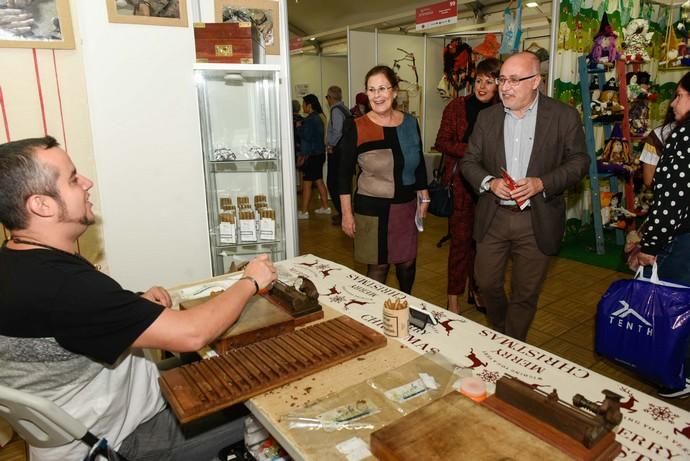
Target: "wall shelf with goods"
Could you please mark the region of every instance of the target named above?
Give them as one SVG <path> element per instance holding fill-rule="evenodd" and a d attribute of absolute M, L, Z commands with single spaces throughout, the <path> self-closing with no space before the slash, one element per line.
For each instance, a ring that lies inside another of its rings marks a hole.
<path fill-rule="evenodd" d="M 578 70 L 582 103 L 583 123 L 587 148 L 590 158 L 589 179 L 592 202 L 592 223 L 594 228 L 596 253 L 602 256 L 605 252 L 604 235 L 605 224 L 602 213 L 602 205 L 601 180 L 609 180 L 609 193 L 614 194 L 619 193 L 619 178 L 623 179 L 624 187 L 625 209 L 632 213 L 634 191 L 632 171 L 624 172 L 615 170 L 611 171 L 603 171 L 600 167 L 597 156 L 598 149 L 596 144 L 594 131 L 596 125 L 603 126 L 605 138 L 610 138 L 614 125 L 619 124 L 623 133 L 623 137 L 631 142 L 643 139 L 631 137 L 629 121 L 629 105 L 627 96 L 626 75 L 627 66 L 631 65 L 621 61 L 617 61 L 614 69 L 609 70 L 589 68 L 586 55 L 578 57 Z M 614 73 L 618 81 L 618 104 L 623 107 L 619 119 L 610 118 L 593 119 L 592 106 L 592 98 L 590 93 L 593 80 L 597 80 L 600 91 L 604 86 L 604 81 L 607 73 Z M 625 237 L 623 229 L 615 227 L 616 245 L 623 245 Z M 639 63 L 633 63 L 633 68 L 635 72 L 639 71 Z"/>
<path fill-rule="evenodd" d="M 284 158 L 285 149 L 281 144 L 281 120 L 279 107 L 280 65 L 229 64 L 198 64 L 193 66 L 199 106 L 208 221 L 209 245 L 214 276 L 226 273 L 233 263 L 238 264 L 266 252 L 274 260 L 286 259 L 286 212 L 285 208 L 283 162 L 293 160 Z"/>

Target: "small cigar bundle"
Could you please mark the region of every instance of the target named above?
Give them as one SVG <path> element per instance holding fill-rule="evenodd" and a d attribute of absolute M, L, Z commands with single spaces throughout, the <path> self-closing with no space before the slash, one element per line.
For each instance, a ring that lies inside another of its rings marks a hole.
<path fill-rule="evenodd" d="M 225 211 L 228 211 L 234 208 L 233 206 L 232 199 L 228 197 L 221 197 L 220 200 L 220 208 Z"/>
<path fill-rule="evenodd" d="M 406 309 L 408 308 L 408 304 L 406 300 L 396 299 L 389 299 L 385 301 L 384 302 L 384 308 L 391 310 L 401 310 Z"/>
<path fill-rule="evenodd" d="M 245 208 L 251 208 L 251 204 L 248 196 L 237 196 L 237 204 L 238 208 L 242 209 Z"/>
<path fill-rule="evenodd" d="M 250 209 L 240 209 L 239 214 L 240 221 L 241 220 L 254 220 L 254 212 Z"/>
<path fill-rule="evenodd" d="M 220 220 L 220 222 L 225 222 L 234 224 L 235 222 L 235 214 L 233 213 L 221 213 L 219 214 Z"/>
<path fill-rule="evenodd" d="M 258 194 L 254 196 L 254 200 L 255 208 L 259 208 L 259 204 L 263 203 L 267 203 L 267 197 L 266 195 Z"/>
<path fill-rule="evenodd" d="M 275 212 L 273 209 L 269 208 L 263 208 L 259 210 L 260 217 L 262 218 L 266 218 L 275 220 Z"/>

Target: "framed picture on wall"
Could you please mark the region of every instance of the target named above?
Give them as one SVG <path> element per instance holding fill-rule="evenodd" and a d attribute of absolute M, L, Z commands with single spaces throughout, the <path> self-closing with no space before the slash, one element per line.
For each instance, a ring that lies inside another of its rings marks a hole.
<path fill-rule="evenodd" d="M 261 36 L 261 43 L 265 50 L 266 54 L 273 55 L 280 55 L 279 40 L 279 28 L 278 3 L 271 0 L 215 0 L 215 18 L 216 22 L 251 22 L 255 25 Z"/>
<path fill-rule="evenodd" d="M 43 0 L 41 1 L 15 1 L 12 7 L 0 8 L 0 47 L 26 48 L 74 49 L 74 37 L 68 0 Z"/>
<path fill-rule="evenodd" d="M 144 1 L 136 0 L 105 0 L 107 5 L 108 15 L 110 23 L 119 23 L 186 27 L 188 23 L 187 14 L 187 4 L 186 0 L 150 0 Z"/>

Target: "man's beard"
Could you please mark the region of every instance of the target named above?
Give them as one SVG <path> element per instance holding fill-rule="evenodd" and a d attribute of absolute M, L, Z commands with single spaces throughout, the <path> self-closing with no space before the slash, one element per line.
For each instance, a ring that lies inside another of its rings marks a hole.
<path fill-rule="evenodd" d="M 96 221 L 95 217 L 88 217 L 86 213 L 82 216 L 78 218 L 72 218 L 67 215 L 66 205 L 60 197 L 58 200 L 60 209 L 59 210 L 58 220 L 62 223 L 73 223 L 80 224 L 86 226 L 93 225 Z"/>

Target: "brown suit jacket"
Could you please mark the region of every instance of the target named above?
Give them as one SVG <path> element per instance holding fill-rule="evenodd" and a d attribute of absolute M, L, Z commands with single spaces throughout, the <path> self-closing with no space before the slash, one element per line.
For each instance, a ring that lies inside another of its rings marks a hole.
<path fill-rule="evenodd" d="M 565 226 L 565 208 L 564 191 L 582 179 L 587 172 L 590 160 L 587 153 L 583 129 L 578 112 L 572 107 L 540 94 L 533 147 L 527 171 L 527 177 L 539 177 L 543 182 L 545 191 L 531 198 L 531 212 L 532 224 L 539 249 L 548 256 L 558 253 Z M 479 191 L 483 179 L 487 176 L 501 177 L 502 168 L 506 168 L 504 137 L 504 108 L 501 103 L 480 112 L 464 157 L 461 161 L 461 172 L 474 189 Z M 489 192 L 481 192 L 477 206 L 473 236 L 480 243 L 486 234 L 498 207 L 497 197 Z"/>

